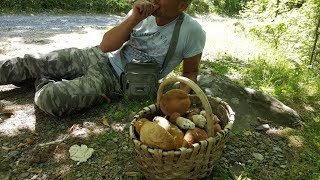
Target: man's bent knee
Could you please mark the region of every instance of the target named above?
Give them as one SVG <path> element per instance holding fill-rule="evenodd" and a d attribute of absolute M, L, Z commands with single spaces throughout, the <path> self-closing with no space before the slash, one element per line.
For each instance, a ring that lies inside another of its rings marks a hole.
<path fill-rule="evenodd" d="M 67 113 L 71 110 L 66 107 L 67 106 L 65 102 L 66 100 L 63 102 L 60 100 L 64 98 L 60 98 L 59 96 L 63 96 L 60 92 L 55 89 L 54 88 L 55 84 L 51 82 L 45 85 L 35 93 L 34 103 L 43 111 L 49 114 L 56 116 L 61 116 Z"/>

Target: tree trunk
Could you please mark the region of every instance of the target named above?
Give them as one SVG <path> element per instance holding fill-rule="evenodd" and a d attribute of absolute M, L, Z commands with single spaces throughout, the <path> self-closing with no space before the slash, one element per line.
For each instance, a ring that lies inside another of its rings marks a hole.
<path fill-rule="evenodd" d="M 315 57 L 316 51 L 316 49 L 317 45 L 320 32 L 320 16 L 318 16 L 318 20 L 315 31 L 315 38 L 312 51 L 311 54 L 311 56 L 309 65 L 312 65 L 314 60 L 316 56 Z"/>

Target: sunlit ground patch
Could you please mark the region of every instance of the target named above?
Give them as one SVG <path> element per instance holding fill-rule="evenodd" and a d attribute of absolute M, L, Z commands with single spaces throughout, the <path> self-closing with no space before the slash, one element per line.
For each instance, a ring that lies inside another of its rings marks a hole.
<path fill-rule="evenodd" d="M 34 106 L 30 104 L 25 104 L 27 105 L 15 105 L 11 113 L 13 114 L 7 114 L 7 118 L 2 120 L 0 124 L 0 133 L 1 135 L 10 136 L 15 136 L 19 134 L 22 130 L 25 131 L 25 130 L 33 132 L 35 132 L 36 120 L 34 113 Z"/>

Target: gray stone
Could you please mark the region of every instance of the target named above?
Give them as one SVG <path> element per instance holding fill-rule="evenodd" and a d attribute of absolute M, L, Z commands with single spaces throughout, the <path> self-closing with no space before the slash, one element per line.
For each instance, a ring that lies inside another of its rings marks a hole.
<path fill-rule="evenodd" d="M 265 131 L 271 128 L 270 127 L 268 124 L 264 124 L 259 126 L 258 126 L 254 129 L 261 131 L 265 130 Z"/>
<path fill-rule="evenodd" d="M 236 82 L 231 80 L 227 77 L 222 75 L 216 74 L 206 74 L 209 72 L 204 72 L 205 74 L 198 76 L 198 83 L 201 89 L 208 95 L 221 98 L 223 101 L 227 102 L 235 113 L 235 122 L 233 128 L 235 130 L 241 131 L 244 129 L 250 129 L 252 122 L 256 122 L 256 118 L 259 117 L 273 122 L 278 125 L 285 126 L 294 127 L 297 123 L 301 122 L 301 118 L 299 114 L 295 111 L 278 100 L 272 97 L 261 92 L 257 91 L 253 89 L 246 89 L 242 87 Z M 238 105 L 233 104 L 234 97 L 240 101 Z"/>

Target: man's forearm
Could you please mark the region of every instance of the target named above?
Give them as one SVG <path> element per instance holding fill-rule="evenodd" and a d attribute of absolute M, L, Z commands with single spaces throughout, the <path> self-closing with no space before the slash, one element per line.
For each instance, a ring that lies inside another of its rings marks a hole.
<path fill-rule="evenodd" d="M 197 79 L 198 71 L 194 71 L 194 72 L 183 73 L 183 76 L 188 78 L 195 82 L 196 83 L 197 83 Z M 180 83 L 180 89 L 184 90 L 185 92 L 190 93 L 191 89 L 189 86 L 183 83 Z"/>
<path fill-rule="evenodd" d="M 106 32 L 103 37 L 102 41 L 100 44 L 100 49 L 104 52 L 110 52 L 119 49 L 129 38 L 132 29 L 140 22 L 135 20 L 130 16 L 130 17 L 117 26 Z"/>
<path fill-rule="evenodd" d="M 117 26 L 113 28 L 104 34 L 102 41 L 100 44 L 100 49 L 104 52 L 110 52 L 119 49 L 129 38 L 131 32 L 134 27 L 140 22 L 144 19 L 151 15 L 155 10 L 159 8 L 159 5 L 156 5 L 148 1 L 144 0 L 137 0 L 133 5 L 132 9 L 132 13 L 127 19 Z"/>

